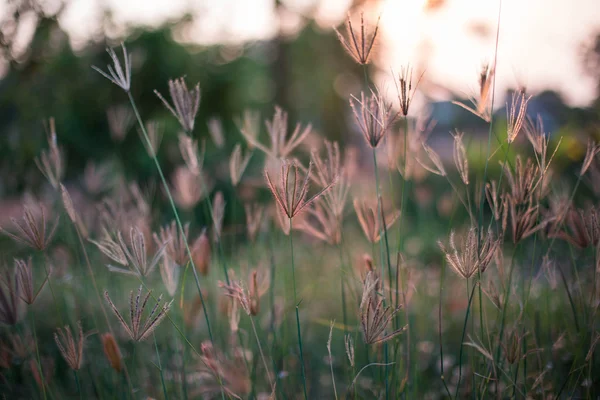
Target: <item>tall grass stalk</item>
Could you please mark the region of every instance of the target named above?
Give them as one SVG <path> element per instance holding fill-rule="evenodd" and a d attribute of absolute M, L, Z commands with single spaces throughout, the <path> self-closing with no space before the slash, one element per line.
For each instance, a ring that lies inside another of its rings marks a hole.
<path fill-rule="evenodd" d="M 377 160 L 376 149 L 374 146 L 372 149 L 375 180 L 377 200 L 378 214 L 377 218 L 382 218 L 381 222 L 379 236 L 380 259 L 381 267 L 381 273 L 380 277 L 382 290 L 385 290 L 384 276 L 385 272 L 384 268 L 386 263 L 386 257 L 384 257 L 384 245 L 382 242 L 382 232 L 386 243 L 387 243 L 387 229 L 382 229 L 385 225 L 383 214 L 383 210 L 380 189 L 380 184 Z M 385 383 L 385 396 L 386 400 L 389 398 L 389 387 L 388 364 L 388 346 L 386 341 L 384 347 L 385 367 L 384 365 Z M 389 262 L 387 262 L 388 270 L 388 274 L 391 278 L 391 267 Z M 383 294 L 384 305 L 385 307 L 385 291 Z M 387 260 L 389 261 L 389 250 L 388 248 Z"/>
<path fill-rule="evenodd" d="M 156 151 L 153 147 L 132 95 L 130 91 L 127 91 L 129 100 L 144 138 L 149 149 L 152 149 L 152 158 L 158 172 L 176 220 L 180 235 L 184 238 L 184 242 L 187 254 L 191 263 L 197 289 L 201 302 L 209 336 L 211 342 L 214 342 L 210 321 L 201 288 L 197 270 L 194 262 L 187 238 L 169 187 L 157 158 Z"/>
<path fill-rule="evenodd" d="M 290 252 L 292 271 L 293 292 L 294 298 L 295 309 L 297 328 L 298 343 L 299 347 L 301 367 L 301 374 L 303 386 L 303 390 L 304 398 L 306 400 L 308 399 L 307 393 L 306 380 L 302 338 L 300 321 L 299 314 L 299 304 L 297 298 L 297 294 L 295 273 L 294 250 L 293 243 L 293 239 L 292 218 L 289 218 L 289 236 Z"/>

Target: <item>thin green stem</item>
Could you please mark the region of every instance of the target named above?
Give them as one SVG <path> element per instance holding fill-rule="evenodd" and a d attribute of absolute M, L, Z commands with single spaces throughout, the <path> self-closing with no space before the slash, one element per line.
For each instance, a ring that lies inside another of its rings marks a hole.
<path fill-rule="evenodd" d="M 76 384 L 80 400 L 81 399 L 83 399 L 83 396 L 81 388 L 80 381 L 77 370 L 73 370 Z"/>
<path fill-rule="evenodd" d="M 342 308 L 344 331 L 344 336 L 347 332 L 347 315 L 346 304 L 345 287 L 344 283 L 345 277 L 343 254 L 342 241 L 338 246 L 339 250 L 340 270 L 340 284 L 341 292 Z"/>
<path fill-rule="evenodd" d="M 468 298 L 468 303 L 464 321 L 463 326 L 460 345 L 459 356 L 459 372 L 458 381 L 455 392 L 455 399 L 459 398 L 458 397 L 458 393 L 460 388 L 460 384 L 462 376 L 462 358 L 464 346 L 464 341 L 466 333 L 467 327 L 472 301 L 475 291 L 476 286 L 478 286 L 478 283 L 474 283 L 473 287 L 470 294 Z"/>
<path fill-rule="evenodd" d="M 161 383 L 165 400 L 168 400 L 168 391 L 167 391 L 163 373 L 160 354 L 158 348 L 158 346 L 155 333 L 152 334 L 156 353 L 158 364 L 158 368 L 161 380 Z"/>
<path fill-rule="evenodd" d="M 267 375 L 271 389 L 271 390 L 274 388 L 274 384 L 271 373 L 268 367 L 262 348 L 256 329 L 256 327 L 253 319 L 250 315 L 250 320 L 258 347 L 262 362 L 265 369 L 265 372 Z"/>
<path fill-rule="evenodd" d="M 299 314 L 299 304 L 297 298 L 297 294 L 295 274 L 294 252 L 293 249 L 293 239 L 292 218 L 289 218 L 289 238 L 292 272 L 293 291 L 294 297 L 295 309 L 297 328 L 298 341 L 299 347 L 301 367 L 301 373 L 303 384 L 303 389 L 304 399 L 307 400 L 308 399 L 307 392 L 305 370 L 303 351 L 303 347 L 301 330 Z"/>
<path fill-rule="evenodd" d="M 373 147 L 372 150 L 376 189 L 378 209 L 378 218 L 381 218 L 381 223 L 380 227 L 383 228 L 385 225 L 383 218 L 382 204 L 380 192 L 380 184 L 377 160 L 376 152 L 376 148 Z M 381 239 L 382 233 L 383 232 L 384 239 L 386 244 L 388 243 L 387 236 L 387 229 L 381 229 L 378 233 L 380 238 L 379 243 L 380 253 L 381 273 L 380 277 L 381 281 L 381 288 L 385 289 L 384 276 L 384 267 L 386 263 L 386 260 L 384 256 L 384 246 Z M 389 395 L 389 381 L 387 363 L 388 352 L 387 343 L 384 343 L 384 349 L 386 362 L 384 370 L 385 377 L 386 399 L 387 400 Z M 387 258 L 388 272 L 389 277 L 391 278 L 391 268 L 389 260 L 389 248 L 388 250 Z M 385 293 L 384 291 L 383 296 L 385 307 Z M 391 282 L 387 283 L 391 285 Z"/>
<path fill-rule="evenodd" d="M 43 395 L 44 400 L 47 399 L 45 379 L 44 372 L 42 367 L 38 344 L 36 328 L 35 322 L 35 318 L 32 310 L 30 313 L 34 338 L 35 347 L 37 363 L 38 365 L 42 389 Z"/>

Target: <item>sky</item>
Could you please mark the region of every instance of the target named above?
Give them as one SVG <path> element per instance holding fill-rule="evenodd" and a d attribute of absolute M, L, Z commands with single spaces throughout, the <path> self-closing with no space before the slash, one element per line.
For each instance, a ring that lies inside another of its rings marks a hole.
<path fill-rule="evenodd" d="M 425 72 L 427 85 L 423 87 L 429 97 L 440 100 L 449 97 L 450 91 L 466 97 L 477 93 L 478 75 L 483 62 L 493 62 L 500 0 L 382 0 L 365 15 L 371 22 L 381 16 L 379 41 L 376 62 L 382 72 L 377 77 L 381 85 L 389 84 L 389 71 L 397 71 L 408 63 Z M 195 16 L 195 23 L 174 32 L 175 38 L 182 41 L 204 44 L 243 42 L 269 39 L 280 32 L 286 35 L 294 35 L 305 25 L 307 15 L 316 19 L 318 29 L 329 30 L 343 22 L 351 0 L 282 0 L 286 10 L 276 11 L 272 0 L 73 0 L 58 21 L 69 34 L 74 47 L 80 47 L 102 32 L 101 17 L 109 9 L 117 22 L 108 32 L 110 36 L 118 37 L 124 34 L 127 26 L 138 25 L 156 26 L 169 19 L 175 19 L 187 12 Z M 508 88 L 524 86 L 534 94 L 546 89 L 556 90 L 571 105 L 584 106 L 596 97 L 596 83 L 585 72 L 581 64 L 582 45 L 591 39 L 593 32 L 600 32 L 600 0 L 502 0 L 497 60 L 497 92 L 502 93 Z"/>

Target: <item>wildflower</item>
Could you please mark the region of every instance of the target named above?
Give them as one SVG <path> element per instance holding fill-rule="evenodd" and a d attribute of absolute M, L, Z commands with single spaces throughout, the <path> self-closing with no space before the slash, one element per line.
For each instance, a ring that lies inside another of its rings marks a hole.
<path fill-rule="evenodd" d="M 466 279 L 470 278 L 477 272 L 483 273 L 493 259 L 496 248 L 499 244 L 499 241 L 495 240 L 491 231 L 491 229 L 486 236 L 479 234 L 479 230 L 475 227 L 471 227 L 465 239 L 460 246 L 460 251 L 455 244 L 455 234 L 453 230 L 450 235 L 450 248 L 448 251 L 440 240 L 438 244 L 445 256 L 446 260 L 454 272 Z"/>
<path fill-rule="evenodd" d="M 314 195 L 307 199 L 307 195 L 309 190 L 309 181 L 313 164 L 311 161 L 303 179 L 300 172 L 301 168 L 298 162 L 293 161 L 283 160 L 280 173 L 280 183 L 276 186 L 272 181 L 267 170 L 265 168 L 265 176 L 268 186 L 281 210 L 283 211 L 290 221 L 295 216 L 302 212 L 304 208 L 310 205 L 332 186 L 335 182 L 329 182 L 328 185 L 321 189 Z"/>
<path fill-rule="evenodd" d="M 254 131 L 243 129 L 241 132 L 250 147 L 256 147 L 274 159 L 280 159 L 288 157 L 295 148 L 302 143 L 312 130 L 312 126 L 310 124 L 303 128 L 298 122 L 288 139 L 288 114 L 281 108 L 276 106 L 272 120 L 265 122 L 270 141 L 270 147 L 265 146 L 258 141 Z"/>
<path fill-rule="evenodd" d="M 509 108 L 507 105 L 507 125 L 508 143 L 512 143 L 516 138 L 522 128 L 527 116 L 527 105 L 532 96 L 527 96 L 522 91 L 521 93 L 513 95 L 511 105 Z"/>
<path fill-rule="evenodd" d="M 130 92 L 131 74 L 131 56 L 128 54 L 124 44 L 122 44 L 123 58 L 124 65 L 122 66 L 116 54 L 113 49 L 107 48 L 106 50 L 113 62 L 113 66 L 107 65 L 108 73 L 105 72 L 95 66 L 91 67 L 114 84 L 120 87 L 126 92 Z"/>
<path fill-rule="evenodd" d="M 47 282 L 50 276 L 47 276 L 37 291 L 34 290 L 33 273 L 32 260 L 30 256 L 27 261 L 20 259 L 15 259 L 15 267 L 16 283 L 19 287 L 20 297 L 23 301 L 29 305 L 32 305 Z"/>
<path fill-rule="evenodd" d="M 83 348 L 85 337 L 82 330 L 81 322 L 79 320 L 78 325 L 78 340 L 75 339 L 71 331 L 70 327 L 66 326 L 63 331 L 60 327 L 54 335 L 55 341 L 59 349 L 61 354 L 70 368 L 76 371 L 81 368 L 83 353 Z"/>
<path fill-rule="evenodd" d="M 377 216 L 379 207 L 378 207 L 377 202 L 364 200 L 354 199 L 354 208 L 360 225 L 368 241 L 372 243 L 376 243 L 380 240 L 381 234 L 384 228 L 389 228 L 397 220 L 400 215 L 400 212 L 396 210 L 389 212 L 385 212 L 381 209 L 381 216 Z"/>
<path fill-rule="evenodd" d="M 120 351 L 117 343 L 114 337 L 111 333 L 106 333 L 101 335 L 101 339 L 105 355 L 111 366 L 116 372 L 120 373 L 123 368 L 121 352 Z"/>
<path fill-rule="evenodd" d="M 490 67 L 489 64 L 483 64 L 479 77 L 479 89 L 480 87 L 479 99 L 470 98 L 475 108 L 472 108 L 462 103 L 453 101 L 452 103 L 457 105 L 467 110 L 481 118 L 486 122 L 490 122 L 491 118 L 491 107 L 488 100 L 489 100 L 491 92 L 490 90 L 495 72 L 495 66 Z"/>
<path fill-rule="evenodd" d="M 368 278 L 363 285 L 363 298 L 360 309 L 361 309 L 360 318 L 364 341 L 366 345 L 381 343 L 385 342 L 401 334 L 406 328 L 406 326 L 394 331 L 390 333 L 385 333 L 389 323 L 400 310 L 401 306 L 393 309 L 391 306 L 384 306 L 384 298 L 378 300 L 374 291 L 375 286 Z"/>
<path fill-rule="evenodd" d="M 200 87 L 198 83 L 193 89 L 189 90 L 183 77 L 168 82 L 170 96 L 173 103 L 172 107 L 156 89 L 154 92 L 163 103 L 168 110 L 177 118 L 184 131 L 189 134 L 193 131 L 195 117 L 198 111 L 200 102 Z"/>
<path fill-rule="evenodd" d="M 251 242 L 254 242 L 263 221 L 263 217 L 265 209 L 265 207 L 257 203 L 253 203 L 251 204 L 245 204 L 244 206 L 246 217 L 246 227 L 248 238 Z"/>
<path fill-rule="evenodd" d="M 239 143 L 235 145 L 235 146 L 230 157 L 229 166 L 230 176 L 233 186 L 236 187 L 240 183 L 242 175 L 245 171 L 252 156 L 253 152 L 247 152 L 245 156 L 242 155 L 242 149 Z"/>
<path fill-rule="evenodd" d="M 216 117 L 211 117 L 207 122 L 208 131 L 214 144 L 219 148 L 223 148 L 224 144 L 224 140 L 223 127 L 221 119 Z"/>
<path fill-rule="evenodd" d="M 23 216 L 23 223 L 19 223 L 15 218 L 10 219 L 17 230 L 14 234 L 0 227 L 0 231 L 8 236 L 15 241 L 30 247 L 36 250 L 41 251 L 45 250 L 53 236 L 58 225 L 58 216 L 55 221 L 54 225 L 47 231 L 46 216 L 44 207 L 40 204 L 38 210 L 34 211 L 28 207 L 24 207 Z"/>
<path fill-rule="evenodd" d="M 371 90 L 371 96 L 366 96 L 362 91 L 360 100 L 353 96 L 350 98 L 350 104 L 356 121 L 367 142 L 372 148 L 376 148 L 397 117 L 397 113 L 393 112 L 391 104 L 386 103 L 382 95 L 375 91 Z"/>
<path fill-rule="evenodd" d="M 54 118 L 50 118 L 49 123 L 49 133 L 48 140 L 49 150 L 45 151 L 42 151 L 40 157 L 35 159 L 35 162 L 38 168 L 50 183 L 54 189 L 57 189 L 64 174 L 64 164 L 62 150 L 58 147 Z"/>
<path fill-rule="evenodd" d="M 144 340 L 157 328 L 161 321 L 165 318 L 173 301 L 163 304 L 158 313 L 157 310 L 160 306 L 162 295 L 158 297 L 155 305 L 148 315 L 144 323 L 142 325 L 142 316 L 152 292 L 149 290 L 145 297 L 141 300 L 142 290 L 141 284 L 134 301 L 133 291 L 130 292 L 130 313 L 131 325 L 127 324 L 108 295 L 108 290 L 104 292 L 106 300 L 119 320 L 125 330 L 133 341 L 139 342 Z"/>
<path fill-rule="evenodd" d="M 586 150 L 586 154 L 583 161 L 580 173 L 580 176 L 583 176 L 589 168 L 598 153 L 600 153 L 600 143 L 595 142 L 590 138 L 588 142 Z"/>
<path fill-rule="evenodd" d="M 398 78 L 398 83 L 396 83 L 396 88 L 398 93 L 398 97 L 400 105 L 400 109 L 404 117 L 406 117 L 408 113 L 411 102 L 417 89 L 423 75 L 423 73 L 416 83 L 413 90 L 412 79 L 412 73 L 413 71 L 410 65 L 402 68 Z"/>
<path fill-rule="evenodd" d="M 18 283 L 17 279 L 13 277 L 9 270 L 5 268 L 4 272 L 0 272 L 0 323 L 8 325 L 15 325 L 20 321 L 22 308 L 22 304 L 20 300 L 21 296 L 21 287 Z"/>
<path fill-rule="evenodd" d="M 378 19 L 372 32 L 366 32 L 364 21 L 364 13 L 361 12 L 360 17 L 360 32 L 355 32 L 352 25 L 350 15 L 348 14 L 346 23 L 347 39 L 336 29 L 335 30 L 339 40 L 347 51 L 358 64 L 365 65 L 369 62 L 369 58 L 377 36 L 380 17 Z"/>
<path fill-rule="evenodd" d="M 210 265 L 211 255 L 211 249 L 210 242 L 206 233 L 206 229 L 204 229 L 199 237 L 195 241 L 191 249 L 192 255 L 192 259 L 197 271 L 204 276 L 208 275 Z"/>
<path fill-rule="evenodd" d="M 118 142 L 122 142 L 134 122 L 134 117 L 129 108 L 125 106 L 117 106 L 108 108 L 106 112 L 110 133 L 113 140 Z"/>
<path fill-rule="evenodd" d="M 464 133 L 456 131 L 457 132 L 453 135 L 454 141 L 454 153 L 453 151 L 455 165 L 464 184 L 469 186 L 469 172 L 468 159 L 466 154 L 466 150 L 462 140 Z"/>

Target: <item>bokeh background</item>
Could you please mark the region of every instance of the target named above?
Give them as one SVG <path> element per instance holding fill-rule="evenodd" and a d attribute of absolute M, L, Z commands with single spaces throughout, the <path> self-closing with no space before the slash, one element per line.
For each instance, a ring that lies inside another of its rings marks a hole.
<path fill-rule="evenodd" d="M 332 28 L 341 27 L 348 12 L 364 11 L 367 22 L 372 24 L 381 16 L 379 38 L 369 70 L 370 78 L 385 92 L 396 96 L 391 75 L 410 62 L 419 74 L 425 72 L 410 114 L 417 115 L 426 111 L 438 122 L 430 137 L 438 151 L 450 146 L 449 131 L 458 125 L 473 135 L 488 128 L 472 114 L 450 103 L 454 100 L 465 100 L 477 92 L 480 65 L 493 62 L 498 12 L 497 3 L 472 0 L 365 1 L 333 0 L 114 1 L 30 1 L 1 1 L 0 12 L 0 197 L 5 208 L 26 189 L 40 188 L 44 180 L 32 161 L 46 145 L 47 130 L 44 123 L 49 117 L 55 118 L 59 141 L 65 152 L 67 179 L 80 175 L 87 162 L 118 162 L 129 178 L 143 180 L 153 174 L 153 167 L 140 142 L 133 121 L 120 121 L 111 128 L 109 113 L 115 115 L 127 100 L 116 86 L 108 84 L 90 65 L 104 67 L 108 59 L 104 48 L 125 42 L 133 56 L 133 93 L 145 119 L 160 122 L 164 135 L 159 159 L 169 172 L 178 158 L 176 148 L 178 128 L 152 90 L 166 91 L 167 79 L 185 76 L 189 83 L 201 82 L 202 99 L 195 132 L 198 138 L 208 138 L 209 120 L 219 119 L 225 139 L 225 148 L 219 153 L 211 141 L 207 141 L 207 163 L 214 167 L 241 137 L 233 121 L 247 108 L 259 110 L 264 118 L 272 116 L 274 104 L 289 111 L 291 121 L 311 122 L 316 133 L 348 145 L 361 142 L 348 107 L 348 97 L 362 89 L 363 71 L 343 51 Z M 535 96 L 529 107 L 530 116 L 541 115 L 550 134 L 564 129 L 567 156 L 579 160 L 582 150 L 575 139 L 570 147 L 568 137 L 592 135 L 598 128 L 600 67 L 600 9 L 595 0 L 574 0 L 530 1 L 506 0 L 503 5 L 498 51 L 496 112 L 503 117 L 507 93 L 524 88 Z"/>

